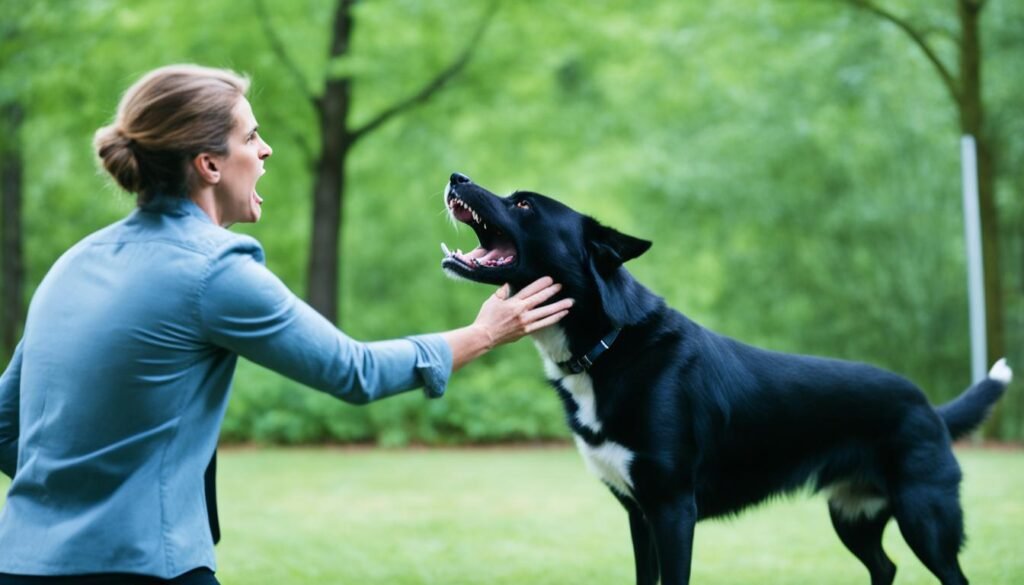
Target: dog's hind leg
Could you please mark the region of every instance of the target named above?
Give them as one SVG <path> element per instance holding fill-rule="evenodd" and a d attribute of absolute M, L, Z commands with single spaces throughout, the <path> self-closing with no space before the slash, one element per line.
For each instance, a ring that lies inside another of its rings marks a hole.
<path fill-rule="evenodd" d="M 871 578 L 871 585 L 892 585 L 895 577 L 896 567 L 883 550 L 882 537 L 886 526 L 891 517 L 891 512 L 884 508 L 873 513 L 863 513 L 851 514 L 845 505 L 835 500 L 829 500 L 829 510 L 833 526 L 844 545 L 867 567 Z"/>
<path fill-rule="evenodd" d="M 904 493 L 894 512 L 901 532 L 909 547 L 928 569 L 945 585 L 964 585 L 968 583 L 958 563 L 958 554 L 963 538 L 962 513 L 955 491 L 928 486 L 909 489 L 903 488 Z"/>
<path fill-rule="evenodd" d="M 638 504 L 630 498 L 622 496 L 613 490 L 611 491 L 628 512 L 633 548 L 636 572 L 636 585 L 656 585 L 660 578 L 657 553 L 651 528 Z"/>
<path fill-rule="evenodd" d="M 959 500 L 959 483 L 961 475 L 958 465 L 947 443 L 942 449 L 931 446 L 915 450 L 907 455 L 901 464 L 904 468 L 899 483 L 893 486 L 890 494 L 893 512 L 905 541 L 920 560 L 944 585 L 964 585 L 968 583 L 958 563 L 958 554 L 964 540 L 962 512 Z"/>

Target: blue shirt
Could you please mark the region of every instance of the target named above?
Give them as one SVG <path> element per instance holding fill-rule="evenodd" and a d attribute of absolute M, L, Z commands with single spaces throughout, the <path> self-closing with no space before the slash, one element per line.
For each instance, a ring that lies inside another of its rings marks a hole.
<path fill-rule="evenodd" d="M 259 242 L 216 226 L 201 209 L 187 199 L 162 197 L 76 244 L 58 260 L 36 290 L 28 312 L 24 336 L 0 382 L 0 471 L 13 477 L 0 518 L 0 572 L 35 575 L 123 572 L 171 578 L 198 567 L 216 568 L 203 488 L 203 473 L 215 449 L 238 355 L 348 402 L 363 404 L 422 386 L 431 398 L 443 394 L 452 366 L 451 348 L 439 334 L 370 343 L 353 341 L 289 291 L 266 267 Z"/>

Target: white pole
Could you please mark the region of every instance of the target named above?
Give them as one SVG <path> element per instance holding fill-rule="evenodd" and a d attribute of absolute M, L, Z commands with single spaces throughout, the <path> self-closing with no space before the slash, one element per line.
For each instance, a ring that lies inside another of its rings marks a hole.
<path fill-rule="evenodd" d="M 978 382 L 986 377 L 987 354 L 985 312 L 984 279 L 978 193 L 976 143 L 973 136 L 963 135 L 961 142 L 963 199 L 966 255 L 968 279 L 969 313 L 971 344 L 971 368 L 972 382 Z"/>

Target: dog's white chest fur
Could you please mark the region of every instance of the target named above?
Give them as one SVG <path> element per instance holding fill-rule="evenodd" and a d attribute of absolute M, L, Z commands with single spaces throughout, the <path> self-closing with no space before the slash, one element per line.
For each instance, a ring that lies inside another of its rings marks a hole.
<path fill-rule="evenodd" d="M 577 406 L 575 416 L 577 423 L 596 434 L 603 428 L 597 414 L 597 406 L 591 379 L 586 372 L 568 375 L 556 364 L 572 358 L 562 327 L 552 326 L 533 334 L 533 339 L 543 359 L 546 373 L 550 380 L 560 383 Z M 626 447 L 606 438 L 598 444 L 590 444 L 578 434 L 573 436 L 578 449 L 588 469 L 604 483 L 623 496 L 632 496 L 633 483 L 629 473 L 635 454 Z"/>
<path fill-rule="evenodd" d="M 574 438 L 578 449 L 588 469 L 603 482 L 622 496 L 633 497 L 633 486 L 630 474 L 630 466 L 635 454 L 627 448 L 613 441 L 607 440 L 597 446 L 593 446 L 587 443 L 579 436 L 575 434 Z"/>

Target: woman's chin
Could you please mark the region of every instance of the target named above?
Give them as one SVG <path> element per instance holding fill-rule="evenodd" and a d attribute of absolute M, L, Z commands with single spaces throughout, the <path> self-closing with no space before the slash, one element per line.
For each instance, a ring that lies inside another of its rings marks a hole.
<path fill-rule="evenodd" d="M 263 199 L 254 191 L 252 195 L 250 206 L 251 210 L 251 222 L 258 222 L 261 217 L 262 213 L 262 205 Z"/>

